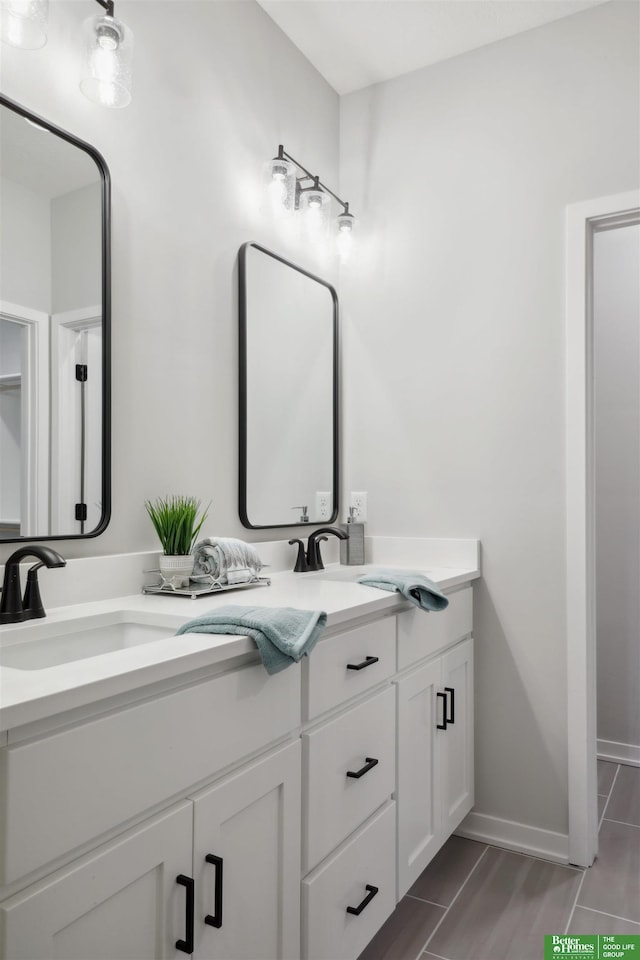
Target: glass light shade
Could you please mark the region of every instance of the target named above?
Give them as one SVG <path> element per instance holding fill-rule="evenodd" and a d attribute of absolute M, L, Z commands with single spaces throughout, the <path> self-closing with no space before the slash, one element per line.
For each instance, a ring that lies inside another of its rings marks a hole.
<path fill-rule="evenodd" d="M 264 184 L 268 205 L 272 214 L 277 218 L 289 215 L 293 213 L 295 206 L 296 178 L 296 168 L 294 164 L 283 158 L 275 158 L 264 164 Z"/>
<path fill-rule="evenodd" d="M 323 191 L 316 188 L 302 190 L 300 197 L 300 211 L 303 217 L 305 233 L 310 241 L 317 242 L 326 238 L 329 224 L 329 211 L 330 197 Z"/>
<path fill-rule="evenodd" d="M 121 22 L 109 15 L 88 18 L 83 25 L 83 61 L 80 88 L 85 96 L 92 101 L 104 106 L 118 108 L 126 107 L 131 100 L 132 63 L 133 55 L 133 36 L 131 30 Z"/>
<path fill-rule="evenodd" d="M 8 44 L 25 49 L 38 49 L 46 44 L 47 38 L 46 34 L 49 0 L 4 0 L 0 5 L 0 39 Z"/>
<path fill-rule="evenodd" d="M 351 257 L 353 252 L 354 240 L 354 234 L 357 228 L 357 221 L 355 217 L 347 212 L 342 213 L 336 220 L 337 228 L 336 244 L 340 263 L 346 263 Z"/>

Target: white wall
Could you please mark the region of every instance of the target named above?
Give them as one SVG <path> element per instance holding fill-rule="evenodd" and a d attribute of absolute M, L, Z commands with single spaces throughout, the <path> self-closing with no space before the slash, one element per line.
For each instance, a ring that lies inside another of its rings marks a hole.
<path fill-rule="evenodd" d="M 145 498 L 174 493 L 193 494 L 212 504 L 207 528 L 209 534 L 260 538 L 241 528 L 237 506 L 237 250 L 243 242 L 254 239 L 332 280 L 331 275 L 274 232 L 259 209 L 263 162 L 275 154 L 279 143 L 335 185 L 338 178 L 339 98 L 253 0 L 127 2 L 120 13 L 135 34 L 134 101 L 125 110 L 107 110 L 89 102 L 79 93 L 80 25 L 89 13 L 83 4 L 58 0 L 51 4 L 48 43 L 42 50 L 26 52 L 3 46 L 1 76 L 4 94 L 97 147 L 107 162 L 112 176 L 113 440 L 113 512 L 110 527 L 98 540 L 61 542 L 60 551 L 67 557 L 156 548 L 157 542 L 143 505 Z M 10 554 L 10 545 L 0 550 L 0 560 Z"/>
<path fill-rule="evenodd" d="M 7 178 L 0 177 L 0 244 L 1 298 L 11 303 L 51 313 L 51 219 L 50 204 L 48 199 Z"/>
<path fill-rule="evenodd" d="M 594 307 L 596 470 L 597 687 L 598 739 L 634 746 L 640 752 L 640 324 L 640 224 L 596 233 L 594 237 Z"/>
<path fill-rule="evenodd" d="M 483 579 L 476 590 L 476 811 L 562 833 L 567 832 L 567 759 L 564 537 L 564 218 L 567 203 L 636 188 L 640 166 L 638 151 L 638 5 L 612 2 L 343 98 L 341 118 L 341 190 L 362 222 L 364 241 L 358 268 L 342 276 L 343 327 L 345 488 L 369 491 L 369 533 L 482 538 Z"/>
<path fill-rule="evenodd" d="M 56 313 L 100 305 L 102 293 L 101 268 L 101 191 L 100 183 L 88 185 L 52 199 L 51 203 L 52 307 L 51 312 Z"/>

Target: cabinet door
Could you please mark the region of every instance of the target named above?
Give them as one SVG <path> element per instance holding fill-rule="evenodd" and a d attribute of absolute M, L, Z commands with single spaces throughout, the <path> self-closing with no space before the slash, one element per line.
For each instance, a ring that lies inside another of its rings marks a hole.
<path fill-rule="evenodd" d="M 443 839 L 450 835 L 473 806 L 474 796 L 473 659 L 473 640 L 467 639 L 442 657 L 442 683 L 447 696 L 447 718 L 453 717 L 453 722 L 447 722 L 447 728 L 440 740 L 442 750 L 440 774 L 443 787 L 443 798 L 442 821 Z"/>
<path fill-rule="evenodd" d="M 148 960 L 182 957 L 174 944 L 186 935 L 186 888 L 175 881 L 179 875 L 192 876 L 192 803 L 183 802 L 89 854 L 0 904 L 0 956 L 13 960 L 41 960 L 56 957 L 72 960 Z"/>
<path fill-rule="evenodd" d="M 437 659 L 398 681 L 398 762 L 397 775 L 398 841 L 398 900 L 402 897 L 432 858 L 440 845 L 440 787 L 437 776 L 437 759 L 436 718 L 441 717 L 443 708 L 436 695 L 441 689 L 441 660 Z"/>
<path fill-rule="evenodd" d="M 195 957 L 201 960 L 294 960 L 300 953 L 300 746 L 299 741 L 233 775 L 216 786 L 194 795 L 194 865 L 196 885 Z"/>

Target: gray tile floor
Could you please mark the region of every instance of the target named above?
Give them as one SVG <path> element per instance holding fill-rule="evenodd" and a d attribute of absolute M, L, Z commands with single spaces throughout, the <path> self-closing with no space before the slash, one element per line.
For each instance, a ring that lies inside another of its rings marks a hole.
<path fill-rule="evenodd" d="M 359 960 L 538 960 L 543 954 L 544 935 L 554 933 L 615 935 L 640 932 L 640 769 L 598 760 L 598 783 L 600 816 L 599 855 L 593 866 L 587 871 L 525 856 L 456 836 L 450 839 L 402 900 L 390 918 L 361 955 Z"/>

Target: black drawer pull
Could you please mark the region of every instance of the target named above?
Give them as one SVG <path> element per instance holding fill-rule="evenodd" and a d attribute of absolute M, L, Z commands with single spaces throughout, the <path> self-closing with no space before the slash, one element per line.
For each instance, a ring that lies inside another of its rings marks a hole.
<path fill-rule="evenodd" d="M 375 663 L 379 661 L 379 657 L 367 656 L 364 661 L 357 664 L 347 664 L 347 670 L 353 670 L 358 671 Z"/>
<path fill-rule="evenodd" d="M 368 891 L 367 895 L 357 907 L 347 906 L 346 912 L 355 916 L 359 916 L 379 891 L 379 888 L 375 886 L 367 884 L 364 889 Z"/>
<path fill-rule="evenodd" d="M 175 944 L 176 949 L 191 955 L 194 950 L 194 879 L 181 874 L 176 877 L 176 882 L 186 887 L 185 924 L 186 933 L 184 940 L 178 939 Z"/>
<path fill-rule="evenodd" d="M 436 728 L 442 730 L 447 730 L 447 693 L 438 691 L 436 694 L 437 698 L 442 698 L 444 702 L 443 707 L 443 724 L 436 723 Z"/>
<path fill-rule="evenodd" d="M 451 687 L 444 687 L 445 692 L 450 694 L 450 716 L 446 716 L 446 724 L 455 724 L 455 689 Z"/>
<path fill-rule="evenodd" d="M 214 897 L 214 914 L 207 914 L 205 917 L 205 924 L 218 928 L 222 926 L 223 881 L 223 858 L 210 854 L 206 854 L 205 861 L 215 866 L 216 870 Z"/>
<path fill-rule="evenodd" d="M 347 771 L 346 776 L 350 778 L 359 779 L 365 774 L 379 763 L 379 760 L 375 758 L 365 757 L 366 763 L 358 772 Z"/>

